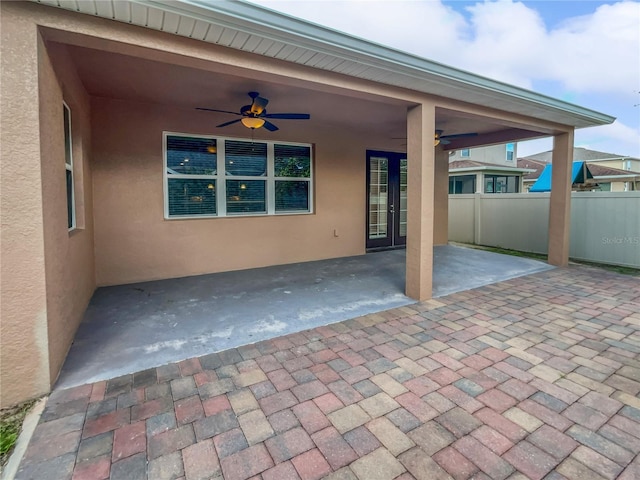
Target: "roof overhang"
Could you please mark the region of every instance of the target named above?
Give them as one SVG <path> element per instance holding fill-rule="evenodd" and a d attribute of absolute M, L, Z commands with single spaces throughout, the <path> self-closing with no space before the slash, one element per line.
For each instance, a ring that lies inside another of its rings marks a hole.
<path fill-rule="evenodd" d="M 152 29 L 336 73 L 426 94 L 455 99 L 472 104 L 530 116 L 537 119 L 577 128 L 596 126 L 613 123 L 614 117 L 514 86 L 476 75 L 352 36 L 243 1 L 218 0 L 214 2 L 198 0 L 184 0 L 167 2 L 154 0 L 84 0 L 78 3 L 59 0 L 30 0 L 38 3 Z"/>
<path fill-rule="evenodd" d="M 467 167 L 453 169 L 449 169 L 449 173 L 461 173 L 465 172 L 486 171 L 498 172 L 517 173 L 531 173 L 537 171 L 533 169 L 529 169 L 510 167 L 502 167 L 497 165 L 495 166 L 489 166 Z"/>
<path fill-rule="evenodd" d="M 628 180 L 636 180 L 640 179 L 640 174 L 632 174 L 624 175 L 620 174 L 622 175 L 602 175 L 600 176 L 596 175 L 592 176 L 597 180 L 617 180 L 621 181 Z"/>

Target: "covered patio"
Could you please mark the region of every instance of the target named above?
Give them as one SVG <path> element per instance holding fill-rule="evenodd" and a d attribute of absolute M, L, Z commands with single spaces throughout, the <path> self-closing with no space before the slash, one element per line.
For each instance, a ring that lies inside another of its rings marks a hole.
<path fill-rule="evenodd" d="M 549 270 L 365 316 L 102 381 L 52 392 L 19 468 L 16 480 L 89 478 L 135 480 L 183 478 L 294 480 L 320 479 L 335 480 L 515 479 L 630 480 L 640 478 L 640 365 L 639 358 L 640 292 L 637 278 L 592 268 L 571 266 Z"/>
<path fill-rule="evenodd" d="M 2 168 L 8 189 L 3 187 L 3 302 L 2 382 L 13 386 L 0 392 L 0 404 L 8 405 L 49 392 L 58 378 L 69 351 L 90 300 L 98 288 L 365 255 L 370 241 L 406 246 L 404 284 L 396 293 L 421 302 L 434 296 L 434 246 L 448 243 L 448 157 L 453 150 L 552 136 L 554 172 L 549 214 L 548 263 L 557 267 L 568 264 L 569 175 L 575 129 L 612 123 L 610 116 L 414 56 L 242 2 L 123 2 L 105 2 L 2 2 Z M 175 338 L 155 338 L 150 349 L 167 350 Z M 257 330 L 279 329 L 275 316 Z M 197 334 L 221 333 L 213 339 L 228 338 L 223 328 Z M 123 351 L 129 332 L 118 330 Z M 204 312 L 206 306 L 192 302 L 194 310 Z M 126 354 L 112 351 L 106 359 Z"/>
<path fill-rule="evenodd" d="M 415 303 L 405 295 L 405 253 L 404 249 L 370 253 L 352 257 L 269 267 L 101 288 L 95 294 L 80 326 L 56 386 L 60 389 L 112 378 L 158 366 L 249 344 Z M 438 297 L 553 268 L 544 262 L 444 244 L 434 248 L 434 296 Z"/>

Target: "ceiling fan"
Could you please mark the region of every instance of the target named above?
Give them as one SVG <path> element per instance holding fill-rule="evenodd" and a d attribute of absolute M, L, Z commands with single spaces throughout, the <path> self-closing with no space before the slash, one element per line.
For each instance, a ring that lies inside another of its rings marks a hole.
<path fill-rule="evenodd" d="M 479 135 L 476 133 L 466 133 L 447 135 L 442 135 L 443 130 L 436 130 L 434 138 L 434 145 L 436 146 L 439 144 L 447 145 L 451 143 L 451 139 L 464 138 L 469 137 L 473 137 Z"/>
<path fill-rule="evenodd" d="M 266 106 L 270 100 L 259 96 L 259 92 L 248 92 L 249 96 L 252 100 L 251 104 L 241 107 L 240 112 L 236 112 L 200 107 L 195 108 L 199 110 L 226 113 L 243 117 L 217 125 L 217 127 L 223 127 L 240 122 L 246 127 L 251 129 L 255 129 L 263 127 L 270 131 L 277 131 L 279 128 L 267 119 L 290 119 L 303 120 L 310 119 L 310 115 L 305 113 L 267 113 Z"/>
<path fill-rule="evenodd" d="M 450 144 L 452 139 L 462 138 L 469 137 L 473 137 L 478 135 L 478 133 L 466 133 L 447 135 L 442 135 L 443 130 L 435 130 L 434 139 L 434 147 L 440 144 L 445 145 Z M 399 140 L 406 140 L 406 137 L 392 137 L 392 139 Z"/>

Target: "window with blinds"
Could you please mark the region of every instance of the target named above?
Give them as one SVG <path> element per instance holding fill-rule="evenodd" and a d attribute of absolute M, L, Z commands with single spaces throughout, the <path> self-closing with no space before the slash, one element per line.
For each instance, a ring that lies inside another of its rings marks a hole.
<path fill-rule="evenodd" d="M 311 150 L 309 146 L 290 145 L 274 144 L 275 212 L 281 212 L 310 211 L 309 198 L 311 175 Z"/>
<path fill-rule="evenodd" d="M 310 145 L 300 144 L 243 140 L 169 133 L 164 133 L 165 183 L 165 218 L 217 217 L 249 215 L 266 215 L 312 213 L 312 157 Z"/>
<path fill-rule="evenodd" d="M 168 217 L 213 216 L 217 215 L 216 189 L 217 185 L 217 143 L 215 139 L 179 136 L 165 136 L 166 208 Z"/>

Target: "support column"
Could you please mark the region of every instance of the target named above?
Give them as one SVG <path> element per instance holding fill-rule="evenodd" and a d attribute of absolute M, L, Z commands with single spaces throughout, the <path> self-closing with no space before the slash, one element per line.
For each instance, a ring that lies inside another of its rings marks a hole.
<path fill-rule="evenodd" d="M 407 226 L 406 271 L 406 295 L 421 302 L 432 297 L 433 259 L 434 227 L 434 186 L 435 164 L 434 134 L 435 128 L 435 106 L 422 104 L 408 110 L 407 121 L 408 187 Z"/>
<path fill-rule="evenodd" d="M 557 266 L 567 266 L 569 257 L 569 239 L 570 225 L 571 177 L 573 158 L 574 130 L 568 132 L 554 136 L 552 159 L 552 177 L 549 212 L 548 253 L 548 263 Z"/>
<path fill-rule="evenodd" d="M 447 245 L 448 241 L 448 215 L 449 171 L 449 153 L 438 146 L 435 149 L 435 163 L 434 186 L 434 245 Z"/>

